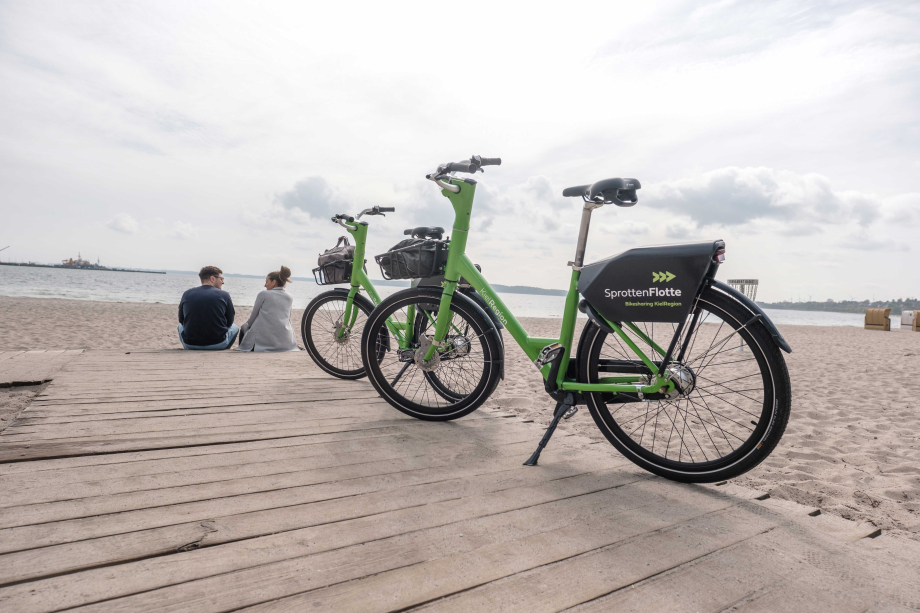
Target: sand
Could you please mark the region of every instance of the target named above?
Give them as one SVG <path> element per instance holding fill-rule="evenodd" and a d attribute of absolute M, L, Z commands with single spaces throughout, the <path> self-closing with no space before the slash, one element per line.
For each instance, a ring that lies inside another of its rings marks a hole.
<path fill-rule="evenodd" d="M 781 331 L 795 351 L 786 357 L 793 385 L 793 411 L 783 440 L 768 460 L 734 482 L 766 492 L 773 497 L 794 500 L 849 519 L 868 521 L 896 535 L 920 541 L 920 356 L 920 334 L 904 330 L 877 332 L 851 327 L 781 326 Z M 176 333 L 176 305 L 117 303 L 0 297 L 0 349 L 180 349 Z M 506 378 L 488 402 L 540 423 L 549 423 L 554 404 L 542 390 L 542 380 L 514 343 L 507 345 Z M 606 445 L 585 407 L 573 419 L 563 422 L 562 431 L 578 432 Z M 534 336 L 557 335 L 561 320 L 528 318 L 521 321 Z M 31 392 L 13 389 L 0 395 L 0 413 L 20 409 Z M 291 318 L 299 335 L 301 311 L 295 311 Z M 237 324 L 247 319 L 249 308 L 238 309 Z"/>

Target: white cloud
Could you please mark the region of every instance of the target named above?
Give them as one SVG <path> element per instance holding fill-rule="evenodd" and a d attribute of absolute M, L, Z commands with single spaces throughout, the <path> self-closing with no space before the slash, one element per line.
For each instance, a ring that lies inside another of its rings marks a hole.
<path fill-rule="evenodd" d="M 129 215 L 125 213 L 120 213 L 113 219 L 106 224 L 107 227 L 118 232 L 129 234 L 136 234 L 139 230 L 139 225 L 137 221 Z"/>
<path fill-rule="evenodd" d="M 823 290 L 809 268 L 784 264 L 786 256 L 835 264 L 821 273 L 829 293 L 868 277 L 898 293 L 920 293 L 920 279 L 897 272 L 884 244 L 914 249 L 920 224 L 920 143 L 914 136 L 920 99 L 920 16 L 913 1 L 819 3 L 726 1 L 614 3 L 587 0 L 523 13 L 515 3 L 493 3 L 461 31 L 431 27 L 426 4 L 276 3 L 271 11 L 245 4 L 110 3 L 103 6 L 74 0 L 49 11 L 34 3 L 0 3 L 0 115 L 11 118 L 0 141 L 0 204 L 0 218 L 22 231 L 32 260 L 55 260 L 60 249 L 76 252 L 88 241 L 113 246 L 101 259 L 152 268 L 191 269 L 201 248 L 213 253 L 229 271 L 260 273 L 278 265 L 259 253 L 321 253 L 343 232 L 326 218 L 377 204 L 397 206 L 397 214 L 373 219 L 367 249 L 377 254 L 413 225 L 450 225 L 453 211 L 424 173 L 473 153 L 504 158 L 480 176 L 469 248 L 495 282 L 565 287 L 581 213 L 577 199 L 561 199 L 561 188 L 613 176 L 635 176 L 643 182 L 639 206 L 629 209 L 605 208 L 594 213 L 589 253 L 600 258 L 632 244 L 721 237 L 731 242 L 728 269 L 764 277 L 764 292 L 811 283 L 815 294 Z M 85 226 L 84 219 L 110 219 L 116 210 L 134 223 Z M 190 238 L 165 253 L 152 247 L 155 239 Z M 460 49 L 489 49 L 473 68 Z M 111 231 L 133 231 L 135 241 L 105 241 Z M 585 23 L 605 24 L 586 39 Z"/>
<path fill-rule="evenodd" d="M 814 173 L 802 174 L 762 167 L 758 168 L 728 167 L 675 180 L 649 185 L 645 191 L 645 202 L 651 206 L 690 215 L 701 226 L 713 225 L 732 226 L 767 219 L 780 220 L 793 229 L 803 224 L 834 224 L 854 222 L 865 227 L 880 217 L 881 203 L 877 197 L 853 191 L 834 191 L 828 178 Z"/>
<path fill-rule="evenodd" d="M 176 221 L 173 225 L 172 231 L 170 233 L 171 237 L 182 240 L 186 240 L 198 238 L 199 234 L 198 228 L 190 224 L 184 222 Z"/>

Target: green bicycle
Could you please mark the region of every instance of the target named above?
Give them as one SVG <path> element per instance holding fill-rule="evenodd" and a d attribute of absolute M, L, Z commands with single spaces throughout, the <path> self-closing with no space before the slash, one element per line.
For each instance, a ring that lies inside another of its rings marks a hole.
<path fill-rule="evenodd" d="M 763 311 L 740 292 L 714 279 L 726 253 L 724 241 L 636 248 L 589 265 L 583 263 L 592 211 L 604 205 L 635 206 L 641 186 L 637 180 L 614 178 L 563 190 L 564 197 L 581 197 L 585 202 L 559 338 L 530 337 L 465 253 L 476 186 L 475 179 L 457 177 L 456 172 L 471 174 L 502 161 L 474 156 L 468 161 L 444 164 L 426 178 L 435 182 L 454 207 L 455 220 L 446 255 L 443 287 L 418 287 L 393 293 L 374 310 L 365 325 L 360 348 L 370 381 L 385 400 L 403 413 L 424 420 L 449 420 L 468 415 L 482 404 L 496 388 L 505 355 L 495 326 L 480 304 L 455 290 L 461 276 L 481 297 L 540 372 L 546 392 L 557 402 L 553 420 L 526 465 L 534 466 L 561 419 L 585 404 L 607 440 L 633 463 L 662 477 L 685 482 L 712 482 L 732 478 L 753 468 L 767 457 L 782 437 L 789 417 L 791 398 L 789 375 L 781 352 L 792 350 Z M 382 343 L 385 331 L 395 323 L 404 333 L 396 350 Z M 588 318 L 576 347 L 574 337 L 578 311 Z"/>
<path fill-rule="evenodd" d="M 350 288 L 336 288 L 318 295 L 307 306 L 302 317 L 301 329 L 304 345 L 309 355 L 318 366 L 327 373 L 342 379 L 358 379 L 364 377 L 365 373 L 356 339 L 360 339 L 368 316 L 382 300 L 365 272 L 365 251 L 368 223 L 360 220 L 362 216 L 376 216 L 395 211 L 394 207 L 375 207 L 364 210 L 355 217 L 345 214 L 338 214 L 330 219 L 340 225 L 354 237 L 355 249 L 352 261 L 342 260 L 327 263 L 313 270 L 317 285 L 349 283 Z M 360 294 L 361 289 L 365 291 L 370 299 Z"/>
<path fill-rule="evenodd" d="M 349 284 L 348 288 L 341 287 L 319 294 L 307 306 L 302 317 L 301 332 L 305 348 L 315 363 L 328 374 L 344 379 L 359 379 L 367 375 L 358 346 L 369 315 L 382 300 L 364 269 L 368 223 L 360 219 L 364 216 L 376 216 L 395 211 L 394 207 L 375 206 L 364 210 L 355 217 L 339 213 L 330 219 L 340 225 L 353 236 L 355 247 L 353 259 L 329 262 L 313 270 L 317 285 Z M 380 332 L 380 351 L 385 352 L 384 347 L 389 347 L 391 335 L 401 346 L 408 343 L 405 329 L 398 321 L 388 321 L 385 329 Z M 412 281 L 413 286 L 439 285 L 443 278 L 444 266 L 433 261 L 430 266 Z M 444 228 L 422 226 L 406 230 L 405 234 L 419 240 L 430 239 L 438 241 L 443 238 Z M 459 291 L 470 294 L 484 307 L 483 300 L 464 284 Z M 449 395 L 450 389 L 440 384 L 432 374 L 433 384 Z M 500 329 L 502 324 L 495 317 L 492 323 Z M 368 297 L 361 295 L 364 290 Z"/>

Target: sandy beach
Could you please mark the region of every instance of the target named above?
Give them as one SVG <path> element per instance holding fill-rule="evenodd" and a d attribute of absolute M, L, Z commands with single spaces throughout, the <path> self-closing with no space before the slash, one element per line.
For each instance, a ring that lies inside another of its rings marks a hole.
<path fill-rule="evenodd" d="M 803 503 L 849 519 L 866 520 L 898 536 L 920 540 L 920 371 L 920 335 L 906 330 L 881 333 L 850 327 L 780 326 L 795 352 L 786 356 L 793 385 L 793 410 L 784 440 L 764 464 L 734 481 L 781 498 Z M 0 350 L 77 349 L 180 349 L 176 333 L 176 305 L 98 302 L 0 297 Z M 488 403 L 544 424 L 550 420 L 553 404 L 542 390 L 542 382 L 519 348 L 509 343 L 505 379 Z M 575 432 L 607 445 L 584 408 L 573 419 L 562 424 L 562 431 Z M 0 414 L 14 414 L 32 391 L 20 388 L 0 391 Z M 521 321 L 533 335 L 552 336 L 558 333 L 559 319 L 525 319 Z M 249 308 L 238 308 L 237 324 L 247 320 Z M 295 328 L 299 333 L 301 311 L 291 314 Z"/>

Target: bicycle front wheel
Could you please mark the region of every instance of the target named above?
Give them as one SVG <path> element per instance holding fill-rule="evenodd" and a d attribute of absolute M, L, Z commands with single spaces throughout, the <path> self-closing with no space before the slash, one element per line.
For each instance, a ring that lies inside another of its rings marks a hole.
<path fill-rule="evenodd" d="M 475 306 L 455 296 L 449 313 L 450 321 L 447 336 L 427 363 L 423 358 L 433 339 L 441 293 L 427 289 L 411 289 L 398 292 L 385 300 L 373 311 L 365 327 L 361 345 L 362 355 L 369 379 L 384 399 L 398 410 L 418 419 L 440 421 L 456 419 L 470 413 L 482 405 L 496 386 L 500 373 L 501 352 L 490 323 Z M 393 346 L 381 347 L 382 332 L 388 329 L 397 331 L 388 338 Z M 369 359 L 382 353 L 382 359 Z"/>
<path fill-rule="evenodd" d="M 331 291 L 319 295 L 309 303 L 303 314 L 301 328 L 304 345 L 313 361 L 325 372 L 341 379 L 358 379 L 364 377 L 366 373 L 360 355 L 360 341 L 368 317 L 374 306 L 357 295 L 353 301 L 353 309 L 357 314 L 353 322 L 344 322 L 347 296 L 345 292 Z"/>
<path fill-rule="evenodd" d="M 664 374 L 680 385 L 681 392 L 668 399 L 664 394 L 610 393 L 591 392 L 586 395 L 591 415 L 609 442 L 634 463 L 660 476 L 683 482 L 713 482 L 733 478 L 755 467 L 769 455 L 783 435 L 790 413 L 791 389 L 786 363 L 762 322 L 753 320 L 749 311 L 731 297 L 712 288 L 706 288 L 689 317 L 672 362 Z M 587 325 L 579 343 L 579 380 L 595 383 L 602 377 L 633 375 L 648 377 L 651 373 L 632 349 L 617 334 L 609 334 L 593 324 Z M 637 324 L 635 330 L 622 326 L 632 341 L 658 366 L 676 330 L 676 324 Z"/>

